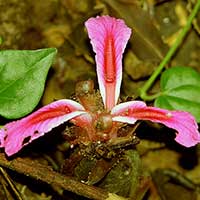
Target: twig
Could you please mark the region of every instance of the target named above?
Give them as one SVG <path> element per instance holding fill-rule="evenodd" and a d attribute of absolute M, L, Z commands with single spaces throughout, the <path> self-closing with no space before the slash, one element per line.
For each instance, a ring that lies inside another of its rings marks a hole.
<path fill-rule="evenodd" d="M 42 181 L 56 188 L 59 187 L 77 194 L 91 199 L 100 200 L 125 200 L 126 198 L 121 197 L 117 195 L 110 193 L 100 188 L 92 186 L 87 185 L 83 183 L 79 182 L 75 180 L 71 177 L 65 176 L 52 170 L 52 168 L 34 161 L 27 158 L 18 158 L 11 160 L 7 160 L 4 154 L 0 152 L 0 166 L 4 167 L 25 175 L 34 179 Z"/>

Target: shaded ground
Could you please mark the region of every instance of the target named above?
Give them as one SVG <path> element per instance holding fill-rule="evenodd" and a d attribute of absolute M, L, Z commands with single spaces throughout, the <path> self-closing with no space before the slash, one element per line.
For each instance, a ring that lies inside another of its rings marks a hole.
<path fill-rule="evenodd" d="M 92 16 L 100 14 L 107 14 L 124 19 L 133 30 L 133 34 L 125 53 L 123 85 L 121 90 L 122 100 L 129 98 L 134 99 L 138 98 L 138 90 L 152 73 L 176 38 L 180 30 L 185 24 L 194 2 L 177 0 L 172 1 L 152 0 L 139 1 L 119 0 L 100 0 L 96 1 L 90 0 L 83 1 L 75 0 L 45 0 L 41 1 L 21 0 L 0 0 L 0 36 L 2 40 L 1 49 L 34 49 L 48 47 L 58 47 L 58 54 L 49 74 L 44 93 L 40 106 L 61 98 L 70 98 L 74 93 L 77 81 L 92 79 L 97 83 L 94 60 L 94 55 L 91 48 L 84 25 L 85 20 Z M 67 133 L 71 131 L 69 123 L 67 129 L 63 126 L 23 150 L 18 156 L 38 162 L 42 164 L 52 166 L 58 173 L 76 177 L 75 179 L 79 181 L 83 180 L 91 184 L 133 199 L 137 198 L 148 190 L 143 199 L 154 200 L 160 199 L 171 200 L 179 198 L 185 200 L 200 199 L 199 193 L 200 173 L 199 157 L 200 153 L 199 146 L 190 149 L 186 149 L 172 142 L 174 133 L 156 124 L 142 122 L 136 130 L 137 136 L 141 139 L 140 144 L 126 147 L 126 151 L 118 150 L 113 151 L 118 155 L 110 159 L 90 156 L 82 157 L 77 153 L 80 149 L 70 150 L 69 145 L 64 139 L 63 132 Z M 84 199 L 84 198 L 63 190 L 51 183 L 45 184 L 41 182 L 46 180 L 33 176 L 32 180 L 16 172 L 8 171 L 10 178 L 21 193 L 24 199 Z M 189 66 L 200 72 L 199 64 L 200 60 L 200 46 L 198 21 L 199 15 L 194 26 L 190 31 L 180 48 L 167 67 L 176 66 Z M 21 199 L 13 194 L 13 188 L 7 187 L 7 179 L 3 176 L 0 187 L 0 199 Z M 150 92 L 155 93 L 159 91 L 157 82 Z M 43 180 L 38 183 L 36 178 Z M 129 127 L 125 130 L 133 129 Z M 139 154 L 142 162 L 140 163 Z"/>

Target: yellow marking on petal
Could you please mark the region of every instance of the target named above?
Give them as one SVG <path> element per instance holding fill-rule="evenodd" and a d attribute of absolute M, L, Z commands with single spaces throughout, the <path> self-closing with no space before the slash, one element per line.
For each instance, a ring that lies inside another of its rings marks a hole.
<path fill-rule="evenodd" d="M 169 112 L 165 115 L 169 118 L 171 118 L 172 117 L 172 113 Z"/>

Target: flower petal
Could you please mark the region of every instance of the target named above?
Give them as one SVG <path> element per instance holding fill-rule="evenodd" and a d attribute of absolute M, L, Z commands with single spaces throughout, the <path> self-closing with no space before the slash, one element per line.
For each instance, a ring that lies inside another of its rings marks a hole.
<path fill-rule="evenodd" d="M 0 131 L 0 143 L 1 141 L 0 147 L 4 147 L 5 151 L 8 156 L 12 155 L 16 153 L 24 146 L 53 129 L 55 127 L 67 121 L 85 113 L 83 106 L 76 102 L 71 100 L 60 100 L 47 105 L 42 108 L 28 116 L 19 120 L 6 124 Z M 84 118 L 78 119 L 74 120 L 78 123 L 81 123 L 81 120 L 84 121 Z"/>
<path fill-rule="evenodd" d="M 85 23 L 93 49 L 96 54 L 97 73 L 98 79 L 101 95 L 103 99 L 104 104 L 107 109 L 110 110 L 116 105 L 119 96 L 122 77 L 122 55 L 126 46 L 127 42 L 130 37 L 131 33 L 131 29 L 126 26 L 123 20 L 114 18 L 107 16 L 98 17 L 94 18 L 91 18 Z"/>
<path fill-rule="evenodd" d="M 122 103 L 116 106 L 112 109 L 111 113 L 113 116 L 113 121 L 117 121 L 127 123 L 133 124 L 134 123 L 138 120 L 149 120 L 153 122 L 156 122 L 161 123 L 165 125 L 170 128 L 174 129 L 178 132 L 175 139 L 178 143 L 184 146 L 189 147 L 193 146 L 200 142 L 200 135 L 198 131 L 198 126 L 194 118 L 190 113 L 181 111 L 171 111 L 153 107 L 148 107 L 144 102 L 138 101 L 129 101 L 131 102 Z"/>

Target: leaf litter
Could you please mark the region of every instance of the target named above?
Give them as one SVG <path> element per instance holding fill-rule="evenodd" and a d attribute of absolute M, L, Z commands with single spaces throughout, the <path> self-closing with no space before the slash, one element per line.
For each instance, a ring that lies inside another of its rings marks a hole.
<path fill-rule="evenodd" d="M 35 49 L 43 47 L 58 47 L 58 54 L 49 74 L 41 104 L 46 104 L 56 99 L 74 97 L 75 85 L 78 81 L 91 79 L 96 80 L 94 58 L 83 23 L 89 17 L 102 14 L 107 14 L 122 18 L 134 30 L 129 46 L 126 50 L 124 61 L 124 74 L 122 92 L 122 99 L 137 98 L 139 89 L 154 70 L 176 37 L 178 32 L 183 25 L 188 13 L 186 1 L 143 1 L 113 0 L 107 1 L 101 0 L 95 1 L 89 0 L 85 1 L 67 0 L 47 0 L 34 2 L 22 0 L 10 0 L 6 1 L 0 0 L 0 36 L 4 39 L 0 49 Z M 149 192 L 144 199 L 172 199 L 184 193 L 183 199 L 198 199 L 200 195 L 196 193 L 200 181 L 199 174 L 199 148 L 185 149 L 169 143 L 165 136 L 167 130 L 158 125 L 149 124 L 143 122 L 140 127 L 141 142 L 136 147 L 137 151 L 133 150 L 117 151 L 118 156 L 107 158 L 94 157 L 93 149 L 86 149 L 87 157 L 79 158 L 80 151 L 77 147 L 73 151 L 69 149 L 69 143 L 63 140 L 67 135 L 62 134 L 58 137 L 59 132 L 64 132 L 65 127 L 59 127 L 47 140 L 50 145 L 45 150 L 43 138 L 22 152 L 22 157 L 28 157 L 45 165 L 56 164 L 59 173 L 63 173 L 68 168 L 66 160 L 72 162 L 71 171 L 71 176 L 80 181 L 84 175 L 84 181 L 112 192 L 134 199 L 141 199 L 148 188 Z M 19 174 L 8 171 L 12 180 L 26 199 L 81 199 L 72 193 L 64 193 L 61 189 L 53 187 L 57 193 L 51 192 L 47 186 L 42 184 L 43 189 L 31 187 L 32 180 L 26 178 L 22 181 L 19 180 Z M 171 66 L 188 66 L 200 71 L 199 64 L 199 51 L 200 41 L 196 30 L 192 29 L 171 62 Z M 188 185 L 178 180 L 180 176 L 189 178 L 194 184 L 196 188 L 188 189 Z M 164 171 L 169 168 L 177 172 L 176 177 Z M 150 92 L 154 93 L 160 90 L 157 83 Z M 6 198 L 1 184 L 1 200 Z M 69 132 L 74 131 L 72 126 L 68 124 Z M 139 153 L 142 163 L 141 167 L 138 160 Z M 132 127 L 122 127 L 126 131 Z M 96 167 L 102 172 L 94 172 Z M 151 173 L 153 174 L 151 181 L 149 178 Z M 82 175 L 81 171 L 87 168 Z M 156 184 L 161 182 L 161 187 Z M 160 167 L 163 171 L 157 171 Z"/>

